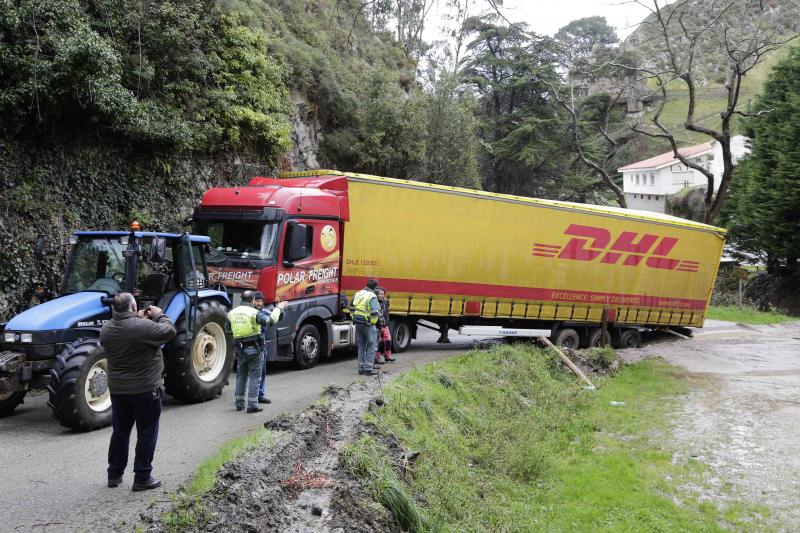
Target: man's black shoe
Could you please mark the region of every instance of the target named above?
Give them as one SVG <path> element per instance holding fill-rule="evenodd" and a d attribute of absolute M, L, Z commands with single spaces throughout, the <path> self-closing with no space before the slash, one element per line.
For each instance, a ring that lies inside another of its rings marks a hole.
<path fill-rule="evenodd" d="M 240 411 L 244 410 L 244 406 L 241 406 L 237 405 L 236 407 L 236 411 Z"/>
<path fill-rule="evenodd" d="M 157 488 L 161 486 L 161 481 L 151 477 L 147 480 L 143 482 L 134 482 L 132 487 L 132 491 L 144 491 L 153 489 Z"/>
<path fill-rule="evenodd" d="M 271 404 L 271 400 L 265 397 L 260 397 L 262 398 L 258 398 L 258 403 L 261 404 Z"/>
<path fill-rule="evenodd" d="M 261 407 L 256 406 L 252 407 L 248 407 L 246 412 L 249 413 L 255 413 L 262 412 L 264 409 Z"/>
<path fill-rule="evenodd" d="M 360 372 L 361 374 L 369 376 L 374 376 L 378 374 L 379 373 L 374 370 L 368 370 Z"/>
<path fill-rule="evenodd" d="M 109 478 L 107 484 L 108 488 L 113 488 L 117 487 L 121 484 L 122 480 L 122 477 L 114 479 Z"/>

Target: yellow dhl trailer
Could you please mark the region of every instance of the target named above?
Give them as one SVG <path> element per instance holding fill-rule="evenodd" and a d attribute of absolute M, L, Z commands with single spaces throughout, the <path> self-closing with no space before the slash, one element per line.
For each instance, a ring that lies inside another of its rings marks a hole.
<path fill-rule="evenodd" d="M 339 295 L 351 296 L 373 277 L 388 291 L 395 349 L 404 351 L 421 321 L 438 329 L 490 326 L 500 335 L 523 329 L 548 329 L 554 342 L 569 346 L 599 343 L 601 320 L 606 319 L 616 345 L 638 346 L 642 328 L 702 327 L 723 248 L 724 229 L 656 213 L 515 196 L 395 179 L 324 170 L 284 174 L 280 179 L 254 178 L 247 187 L 208 190 L 194 216 L 200 231 L 211 235 L 213 248 L 225 255 L 228 261 L 209 265 L 213 278 L 233 291 L 258 288 L 268 296 L 290 301 L 290 310 L 278 340 L 284 357 L 303 358 L 304 326 L 312 325 L 311 338 L 321 345 L 319 356 L 351 342 L 348 323 L 340 313 Z"/>

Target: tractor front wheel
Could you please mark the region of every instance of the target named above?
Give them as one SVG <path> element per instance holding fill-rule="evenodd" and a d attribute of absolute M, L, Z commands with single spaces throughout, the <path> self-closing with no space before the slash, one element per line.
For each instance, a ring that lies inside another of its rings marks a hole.
<path fill-rule="evenodd" d="M 52 408 L 54 417 L 64 426 L 76 430 L 87 431 L 110 425 L 111 421 L 111 400 L 108 382 L 106 354 L 97 338 L 80 339 L 68 345 L 57 357 L 55 367 L 50 371 L 49 398 L 48 405 Z"/>
<path fill-rule="evenodd" d="M 22 390 L 20 391 L 13 391 L 5 393 L 0 393 L 0 419 L 11 415 L 19 404 L 23 403 L 24 397 L 27 391 Z"/>
<path fill-rule="evenodd" d="M 227 308 L 217 301 L 205 301 L 198 306 L 196 311 L 193 338 L 188 340 L 186 334 L 186 312 L 176 323 L 177 334 L 165 349 L 165 365 L 166 369 L 165 386 L 166 391 L 180 402 L 202 402 L 218 397 L 227 382 L 234 360 L 232 339 L 225 331 Z"/>

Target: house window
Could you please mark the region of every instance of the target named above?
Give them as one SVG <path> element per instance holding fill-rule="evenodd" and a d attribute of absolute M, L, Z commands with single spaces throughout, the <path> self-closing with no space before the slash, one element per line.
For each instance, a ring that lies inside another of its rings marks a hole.
<path fill-rule="evenodd" d="M 648 195 L 647 198 L 649 200 L 651 200 L 651 195 Z"/>
<path fill-rule="evenodd" d="M 650 185 L 653 186 L 654 186 L 655 182 L 655 176 L 654 174 L 650 174 Z"/>
<path fill-rule="evenodd" d="M 639 174 L 636 174 L 636 183 L 638 186 L 640 182 L 640 178 Z"/>

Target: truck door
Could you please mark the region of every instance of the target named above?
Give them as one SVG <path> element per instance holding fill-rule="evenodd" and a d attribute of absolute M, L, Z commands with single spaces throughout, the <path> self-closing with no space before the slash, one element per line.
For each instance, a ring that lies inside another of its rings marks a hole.
<path fill-rule="evenodd" d="M 278 338 L 290 334 L 304 319 L 313 314 L 325 320 L 338 312 L 338 301 L 340 257 L 340 228 L 337 220 L 293 219 L 286 223 L 281 242 L 276 289 L 276 297 L 292 303 L 286 311 L 286 317 L 278 327 Z"/>

